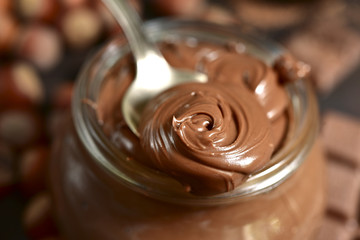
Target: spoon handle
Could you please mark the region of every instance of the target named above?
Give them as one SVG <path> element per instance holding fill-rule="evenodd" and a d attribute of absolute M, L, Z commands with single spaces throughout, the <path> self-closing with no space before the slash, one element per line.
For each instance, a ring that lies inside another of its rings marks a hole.
<path fill-rule="evenodd" d="M 121 26 L 127 38 L 132 51 L 136 60 L 145 60 L 149 53 L 159 56 L 161 56 L 160 52 L 155 45 L 150 42 L 143 31 L 142 22 L 138 14 L 134 9 L 128 2 L 128 0 L 102 0 L 103 2 L 108 8 Z"/>

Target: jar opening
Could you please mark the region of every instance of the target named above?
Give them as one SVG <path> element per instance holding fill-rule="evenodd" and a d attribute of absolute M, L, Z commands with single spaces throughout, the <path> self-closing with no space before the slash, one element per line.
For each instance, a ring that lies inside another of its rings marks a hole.
<path fill-rule="evenodd" d="M 84 145 L 98 165 L 122 183 L 149 196 L 173 202 L 196 204 L 209 204 L 228 203 L 264 192 L 269 191 L 283 182 L 302 164 L 310 150 L 316 138 L 317 132 L 317 113 L 316 100 L 312 92 L 310 84 L 305 80 L 300 80 L 287 85 L 286 90 L 290 97 L 291 106 L 289 110 L 289 115 L 293 120 L 293 124 L 289 127 L 287 136 L 282 147 L 274 154 L 269 164 L 262 170 L 251 175 L 244 183 L 234 190 L 226 193 L 213 196 L 196 196 L 185 192 L 181 184 L 167 176 L 158 173 L 134 161 L 127 161 L 125 156 L 113 145 L 103 132 L 97 121 L 96 115 L 92 108 L 83 102 L 84 98 L 96 103 L 104 77 L 109 69 L 123 56 L 130 51 L 127 45 L 119 38 L 110 43 L 88 62 L 78 80 L 73 101 L 73 114 L 77 132 Z M 250 53 L 263 60 L 270 66 L 276 58 L 284 52 L 282 48 L 268 40 L 242 32 L 233 27 L 227 27 L 206 23 L 187 21 L 156 20 L 147 24 L 146 29 L 148 35 L 155 41 L 177 37 L 187 37 L 189 41 L 199 39 L 219 43 L 231 40 L 244 44 Z"/>

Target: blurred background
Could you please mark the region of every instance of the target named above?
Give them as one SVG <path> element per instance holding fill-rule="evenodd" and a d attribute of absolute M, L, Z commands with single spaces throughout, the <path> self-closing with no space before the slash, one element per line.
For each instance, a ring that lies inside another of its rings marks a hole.
<path fill-rule="evenodd" d="M 122 33 L 120 28 L 100 0 L 0 0 L 0 239 L 59 239 L 56 228 L 51 221 L 51 204 L 46 191 L 46 170 L 54 129 L 63 114 L 69 110 L 74 81 L 85 60 L 110 39 Z M 198 19 L 217 23 L 234 25 L 251 31 L 258 32 L 281 43 L 296 57 L 312 66 L 312 79 L 318 95 L 322 116 L 329 112 L 338 112 L 354 121 L 360 121 L 360 1 L 354 0 L 129 0 L 139 13 L 146 20 L 165 16 Z M 360 127 L 358 140 L 360 144 Z"/>

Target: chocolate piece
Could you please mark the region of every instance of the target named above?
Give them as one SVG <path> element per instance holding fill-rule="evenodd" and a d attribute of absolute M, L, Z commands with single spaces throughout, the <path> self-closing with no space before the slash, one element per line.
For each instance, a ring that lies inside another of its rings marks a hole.
<path fill-rule="evenodd" d="M 329 158 L 327 167 L 328 179 L 328 210 L 333 213 L 340 216 L 345 219 L 355 219 L 358 206 L 359 196 L 359 176 L 358 172 L 354 169 L 342 163 Z"/>
<path fill-rule="evenodd" d="M 328 193 L 327 213 L 319 232 L 317 240 L 330 240 L 334 239 L 341 240 L 358 240 L 360 236 L 360 230 L 358 226 L 359 220 L 360 188 L 360 177 L 359 173 L 360 165 L 359 155 L 360 139 L 360 121 L 347 115 L 332 111 L 325 114 L 323 122 L 322 134 L 322 138 L 328 157 L 327 165 Z"/>
<path fill-rule="evenodd" d="M 277 4 L 273 2 L 265 1 L 242 1 L 232 0 L 233 9 L 236 13 L 238 17 L 248 24 L 252 25 L 258 28 L 265 30 L 276 30 L 294 26 L 303 22 L 309 14 L 307 5 L 301 4 Z"/>
<path fill-rule="evenodd" d="M 297 58 L 306 62 L 312 67 L 312 71 L 315 83 L 321 93 L 328 93 L 353 69 L 357 66 L 360 59 L 360 34 L 346 26 L 334 20 L 331 22 L 322 20 L 311 25 L 311 27 L 306 28 L 290 37 L 285 43 L 286 46 Z"/>
<path fill-rule="evenodd" d="M 319 236 L 315 239 L 320 240 L 352 240 L 352 233 L 350 228 L 345 224 L 338 221 L 339 220 L 328 215 L 323 222 L 323 223 L 319 231 Z"/>
<path fill-rule="evenodd" d="M 327 152 L 333 156 L 339 157 L 353 166 L 360 167 L 360 122 L 353 118 L 345 115 L 334 112 L 328 112 L 324 117 L 323 123 L 322 136 L 323 142 Z"/>

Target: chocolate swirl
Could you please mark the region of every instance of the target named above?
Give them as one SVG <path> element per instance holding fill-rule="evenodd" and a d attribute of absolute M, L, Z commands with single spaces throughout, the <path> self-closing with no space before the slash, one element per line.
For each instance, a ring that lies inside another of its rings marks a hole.
<path fill-rule="evenodd" d="M 170 63 L 176 67 L 181 68 L 187 65 L 188 68 L 205 72 L 209 78 L 209 82 L 216 82 L 226 84 L 242 85 L 251 89 L 256 96 L 258 101 L 264 108 L 269 119 L 273 121 L 282 115 L 288 104 L 288 97 L 283 86 L 279 82 L 279 73 L 259 59 L 251 56 L 245 52 L 237 52 L 236 47 L 222 46 L 222 47 L 211 44 L 206 44 L 202 43 L 197 46 L 191 47 L 186 45 L 172 44 L 166 44 L 164 54 Z"/>
<path fill-rule="evenodd" d="M 191 83 L 175 87 L 161 94 L 150 102 L 146 108 L 139 128 L 141 145 L 149 157 L 150 165 L 173 176 L 185 185 L 189 191 L 199 194 L 214 194 L 232 190 L 244 180 L 247 175 L 262 168 L 270 158 L 274 148 L 270 123 L 264 110 L 255 97 L 247 88 L 240 86 L 227 87 L 219 83 L 205 84 Z"/>
<path fill-rule="evenodd" d="M 120 111 L 122 97 L 134 74 L 133 64 L 129 58 L 122 59 L 107 78 L 99 98 L 97 112 L 99 121 L 106 133 L 113 142 L 127 157 L 173 177 L 186 186 L 186 190 L 198 195 L 210 195 L 229 191 L 235 188 L 254 172 L 263 168 L 270 159 L 273 152 L 280 148 L 285 138 L 288 124 L 287 110 L 289 101 L 283 84 L 288 76 L 303 73 L 293 66 L 299 66 L 278 59 L 273 68 L 246 52 L 244 47 L 234 47 L 194 41 L 190 44 L 180 39 L 173 42 L 165 42 L 161 44 L 161 49 L 168 62 L 176 68 L 187 69 L 194 69 L 205 72 L 210 80 L 207 84 L 191 84 L 179 85 L 163 93 L 148 103 L 140 124 L 140 139 L 128 129 Z M 234 45 L 241 46 L 241 42 Z"/>

